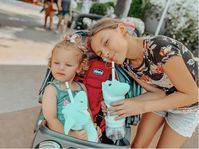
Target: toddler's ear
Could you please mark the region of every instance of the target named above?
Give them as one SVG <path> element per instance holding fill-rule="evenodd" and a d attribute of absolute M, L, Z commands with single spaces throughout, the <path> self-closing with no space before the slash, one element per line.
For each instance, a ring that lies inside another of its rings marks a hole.
<path fill-rule="evenodd" d="M 83 68 L 82 63 L 76 71 L 76 73 L 80 73 L 81 72 Z"/>

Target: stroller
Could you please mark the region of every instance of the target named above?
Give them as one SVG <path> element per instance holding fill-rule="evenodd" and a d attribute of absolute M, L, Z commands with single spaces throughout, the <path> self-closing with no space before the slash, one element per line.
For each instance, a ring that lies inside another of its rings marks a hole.
<path fill-rule="evenodd" d="M 37 119 L 34 130 L 35 136 L 32 143 L 32 148 L 124 148 L 129 148 L 129 144 L 131 136 L 131 130 L 130 125 L 137 125 L 140 119 L 140 115 L 134 116 L 133 116 L 126 118 L 126 135 L 124 139 L 116 141 L 115 144 L 112 144 L 98 143 L 82 140 L 59 133 L 56 132 L 51 130 L 47 127 L 45 119 L 43 115 L 42 111 L 41 111 Z M 128 98 L 136 96 L 141 94 L 141 87 L 123 70 L 120 66 L 116 65 L 116 72 L 119 81 L 127 83 L 130 85 L 130 89 L 128 93 L 127 93 L 125 97 Z M 46 73 L 45 78 L 39 91 L 39 103 L 42 103 L 42 96 L 45 88 L 50 81 L 54 80 L 54 79 L 49 69 L 48 69 Z M 86 36 L 88 31 L 82 30 L 75 32 L 80 35 L 81 35 L 82 39 L 82 42 L 85 43 Z M 96 59 L 100 59 L 96 55 L 92 53 L 88 53 L 89 61 Z M 80 81 L 81 81 L 81 77 L 76 79 Z M 108 78 L 106 79 L 110 79 L 112 78 Z"/>

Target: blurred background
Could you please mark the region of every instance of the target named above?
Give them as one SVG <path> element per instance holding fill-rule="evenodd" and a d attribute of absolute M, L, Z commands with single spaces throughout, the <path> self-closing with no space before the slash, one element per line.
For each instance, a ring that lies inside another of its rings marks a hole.
<path fill-rule="evenodd" d="M 0 96 L 0 121 L 1 125 L 0 132 L 0 148 L 30 148 L 34 135 L 34 128 L 37 117 L 40 111 L 40 105 L 38 102 L 38 92 L 46 73 L 47 67 L 47 61 L 51 50 L 55 43 L 63 38 L 65 34 L 62 21 L 61 28 L 57 33 L 56 28 L 58 21 L 56 0 L 52 5 L 53 13 L 53 19 L 52 26 L 48 28 L 49 18 L 45 27 L 44 20 L 47 6 L 44 0 L 0 0 Z M 199 15 L 199 0 L 126 0 L 72 0 L 72 13 L 68 22 L 66 31 L 75 30 L 86 29 L 96 21 L 103 17 L 119 18 L 123 20 L 132 22 L 135 26 L 138 33 L 143 36 L 160 34 L 168 36 L 183 42 L 198 58 L 198 35 L 199 27 L 198 23 Z M 183 145 L 184 148 L 198 148 L 198 128 L 192 138 Z M 158 132 L 150 147 L 154 147 L 157 142 L 159 136 Z M 132 128 L 136 131 L 136 127 Z"/>

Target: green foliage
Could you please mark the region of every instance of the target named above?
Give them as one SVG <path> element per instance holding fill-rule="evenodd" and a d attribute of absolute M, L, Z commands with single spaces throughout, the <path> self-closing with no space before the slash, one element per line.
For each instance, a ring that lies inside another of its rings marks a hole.
<path fill-rule="evenodd" d="M 90 9 L 90 13 L 91 13 L 104 16 L 105 15 L 107 14 L 107 11 L 110 7 L 114 7 L 114 3 L 112 2 L 108 2 L 106 3 L 94 3 Z"/>
<path fill-rule="evenodd" d="M 112 2 L 106 2 L 108 3 L 103 3 L 105 4 L 107 8 L 112 7 L 114 8 L 114 3 Z"/>
<path fill-rule="evenodd" d="M 91 13 L 99 15 L 106 15 L 107 10 L 107 6 L 103 3 L 94 3 L 90 9 L 90 13 Z"/>
<path fill-rule="evenodd" d="M 131 5 L 128 15 L 130 17 L 140 18 L 140 19 L 144 20 L 145 18 L 146 11 L 150 9 L 151 8 L 151 4 L 149 0 L 133 0 L 131 4 Z"/>
<path fill-rule="evenodd" d="M 168 36 L 177 40 L 181 42 L 186 45 L 189 49 L 196 53 L 197 53 L 199 49 L 199 45 L 198 41 L 199 37 L 198 30 L 199 32 L 198 20 L 198 16 L 194 15 L 198 12 L 194 12 L 191 6 L 193 6 L 191 4 L 193 4 L 197 5 L 198 4 L 198 0 L 190 0 L 190 4 L 185 1 L 187 0 L 181 0 L 180 2 L 174 1 L 174 3 L 170 5 L 168 12 L 167 17 L 165 20 L 166 22 L 165 31 L 164 35 Z M 166 0 L 157 1 L 153 0 L 133 0 L 131 4 L 130 10 L 128 16 L 130 17 L 134 17 L 142 19 L 144 22 L 145 18 L 154 18 L 158 20 L 160 19 L 162 13 L 166 3 Z"/>
<path fill-rule="evenodd" d="M 184 10 L 179 6 L 182 9 L 177 8 L 175 9 L 179 11 L 179 15 L 178 15 L 175 13 L 170 14 L 167 22 L 166 23 L 166 30 L 165 35 L 170 37 L 176 39 L 181 42 L 185 45 L 192 51 L 194 52 L 199 50 L 198 43 L 199 36 L 198 35 L 198 31 L 199 29 L 197 20 L 191 15 L 189 11 Z M 179 19 L 182 18 L 184 19 Z"/>

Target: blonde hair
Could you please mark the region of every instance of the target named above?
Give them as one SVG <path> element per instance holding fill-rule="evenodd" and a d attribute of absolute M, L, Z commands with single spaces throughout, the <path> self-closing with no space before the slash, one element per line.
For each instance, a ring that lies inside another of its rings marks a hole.
<path fill-rule="evenodd" d="M 79 59 L 79 65 L 80 63 L 83 67 L 82 72 L 80 72 L 81 74 L 88 69 L 88 65 L 87 67 L 88 62 L 87 53 L 86 55 L 87 51 L 87 50 L 83 45 L 82 47 L 81 40 L 82 39 L 76 38 L 78 39 L 74 38 L 72 41 L 71 38 L 74 34 L 72 36 L 71 32 L 70 34 L 66 35 L 64 39 L 60 42 L 57 43 L 54 47 L 51 52 L 51 55 L 48 60 L 48 67 L 50 68 L 52 64 L 52 58 L 54 54 L 55 51 L 61 48 L 66 50 L 67 51 L 71 51 L 73 50 L 79 53 L 78 57 Z"/>
<path fill-rule="evenodd" d="M 125 23 L 118 19 L 107 18 L 103 18 L 101 19 L 94 24 L 89 30 L 89 35 L 92 36 L 99 32 L 100 31 L 106 29 L 114 29 L 118 27 L 118 24 L 122 24 L 121 23 L 125 25 Z"/>
<path fill-rule="evenodd" d="M 98 33 L 99 32 L 106 29 L 115 29 L 117 28 L 119 24 L 124 24 L 125 26 L 125 23 L 118 19 L 107 18 L 103 18 L 101 19 L 94 24 L 89 30 L 89 36 L 90 38 L 88 38 L 88 43 L 87 43 L 89 48 L 91 48 L 91 39 L 92 41 L 91 37 Z"/>

